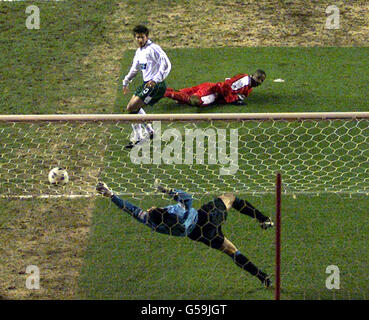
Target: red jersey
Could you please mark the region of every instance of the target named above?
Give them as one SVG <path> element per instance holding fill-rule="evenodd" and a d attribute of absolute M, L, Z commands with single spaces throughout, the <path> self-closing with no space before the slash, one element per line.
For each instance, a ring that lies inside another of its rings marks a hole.
<path fill-rule="evenodd" d="M 222 82 L 214 83 L 203 83 L 193 87 L 181 89 L 177 92 L 172 89 L 168 88 L 166 92 L 165 96 L 183 103 L 189 103 L 189 96 L 194 95 L 199 96 L 204 106 L 216 102 L 225 104 L 228 103 L 234 103 L 238 101 L 242 101 L 251 93 L 253 89 L 251 86 L 251 77 L 246 74 L 239 74 Z"/>
<path fill-rule="evenodd" d="M 217 93 L 219 94 L 218 98 L 222 97 L 226 103 L 232 103 L 237 101 L 242 100 L 246 97 L 251 93 L 253 89 L 251 86 L 251 77 L 246 74 L 239 74 L 223 82 L 219 82 L 215 85 L 217 85 Z"/>

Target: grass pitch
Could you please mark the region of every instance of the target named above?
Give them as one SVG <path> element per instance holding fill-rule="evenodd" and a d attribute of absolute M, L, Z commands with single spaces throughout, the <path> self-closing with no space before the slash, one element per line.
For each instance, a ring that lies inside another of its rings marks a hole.
<path fill-rule="evenodd" d="M 366 83 L 369 77 L 367 73 L 362 72 L 369 63 L 368 48 L 339 48 L 335 47 L 325 48 L 296 48 L 224 48 L 202 49 L 178 49 L 166 50 L 172 64 L 172 70 L 167 79 L 168 86 L 177 89 L 194 86 L 204 82 L 217 82 L 240 73 L 252 73 L 259 68 L 265 70 L 267 74 L 265 82 L 254 90 L 246 100 L 246 106 L 221 106 L 193 107 L 182 105 L 178 105 L 173 101 L 164 98 L 155 106 L 146 108 L 148 113 L 227 112 L 314 112 L 367 111 L 366 94 Z M 128 71 L 134 55 L 134 51 L 127 51 L 122 58 L 122 75 L 124 76 Z M 123 96 L 119 90 L 115 108 L 118 113 L 123 111 L 128 98 Z M 136 79 L 130 88 L 135 88 L 140 81 Z M 282 83 L 274 82 L 278 77 L 286 81 Z M 196 68 L 193 68 L 193 61 L 196 61 Z M 359 81 L 356 77 L 360 72 Z"/>
<path fill-rule="evenodd" d="M 225 255 L 187 239 L 169 237 L 152 232 L 115 208 L 108 200 L 91 198 L 80 200 L 0 200 L 1 274 L 0 298 L 33 299 L 51 298 L 64 299 L 84 298 L 89 299 L 273 299 L 273 291 L 262 288 L 259 283 L 240 269 Z M 1 3 L 1 14 L 5 14 L 10 24 L 1 21 L 0 46 L 1 88 L 0 113 L 87 113 L 122 112 L 130 96 L 123 96 L 118 83 L 115 104 L 102 107 L 96 96 L 103 85 L 97 80 L 96 63 L 91 57 L 91 50 L 103 43 L 108 51 L 115 45 L 106 40 L 105 35 L 111 31 L 106 21 L 110 19 L 118 2 L 91 2 L 69 1 L 57 3 L 38 3 L 42 13 L 40 32 L 27 30 L 24 26 L 26 2 Z M 250 73 L 259 67 L 267 71 L 267 80 L 250 95 L 245 106 L 215 106 L 196 108 L 177 104 L 164 98 L 154 107 L 147 107 L 147 113 L 247 112 L 367 111 L 367 83 L 368 47 L 254 48 L 173 49 L 164 47 L 174 66 L 166 84 L 177 89 L 211 81 L 216 82 L 240 72 Z M 352 190 L 350 194 L 298 194 L 294 197 L 289 194 L 283 197 L 282 244 L 282 299 L 367 299 L 368 285 L 366 274 L 368 257 L 367 243 L 368 197 Z M 196 166 L 188 179 L 189 166 L 183 165 L 180 169 L 168 166 L 138 168 L 132 176 L 124 172 L 125 166 L 135 167 L 119 146 L 129 140 L 130 126 L 126 125 L 124 130 L 112 126 L 109 150 L 114 150 L 114 156 L 102 155 L 111 162 L 109 167 L 104 167 L 99 146 L 89 142 L 88 152 L 84 151 L 85 140 L 78 141 L 81 154 L 89 154 L 78 166 L 69 173 L 88 177 L 90 183 L 104 177 L 117 190 L 140 191 L 142 180 L 148 189 L 153 176 L 166 179 L 167 184 L 192 182 L 190 190 L 203 191 L 203 196 L 196 195 L 194 207 L 212 199 L 214 175 L 210 177 L 204 167 Z M 249 218 L 232 211 L 224 227 L 225 234 L 243 253 L 264 270 L 272 274 L 274 267 L 274 233 L 270 230 L 264 232 Z M 0 167 L 3 183 L 0 190 L 6 194 L 10 190 L 19 193 L 30 186 L 36 190 L 41 189 L 24 175 L 13 189 L 11 163 L 28 164 L 40 176 L 38 159 L 42 156 L 45 180 L 51 159 L 47 159 L 49 145 L 46 139 L 40 147 L 31 142 L 12 144 L 10 135 L 1 139 Z M 25 269 L 30 263 L 40 266 L 42 290 L 36 292 L 25 289 Z M 246 194 L 247 199 L 268 215 L 274 216 L 274 195 Z M 328 275 L 324 272 L 329 264 L 340 267 L 340 290 L 328 290 L 324 284 Z M 135 195 L 131 200 L 144 208 L 171 202 L 158 196 Z M 133 50 L 122 52 L 120 79 L 127 73 L 133 57 Z M 368 154 L 364 152 L 356 168 L 368 173 Z M 77 144 L 68 134 L 68 141 L 63 142 L 64 134 L 58 131 L 64 149 Z M 87 159 L 94 153 L 100 156 L 92 171 Z M 359 188 L 367 188 L 368 182 L 365 175 L 359 175 Z M 8 158 L 9 146 L 13 147 L 18 158 Z M 244 185 L 233 184 L 233 189 L 242 193 Z M 140 82 L 139 75 L 130 88 L 135 88 Z M 273 83 L 274 78 L 283 78 L 285 83 Z M 369 133 L 363 128 L 361 138 L 366 139 Z M 147 11 L 141 8 L 140 17 L 144 17 Z M 256 184 L 262 176 L 254 175 Z M 259 160 L 267 159 L 262 151 Z M 77 104 L 83 96 L 85 104 Z"/>
<path fill-rule="evenodd" d="M 79 289 L 82 297 L 93 299 L 273 299 L 273 290 L 262 288 L 258 280 L 249 276 L 232 262 L 226 255 L 190 240 L 165 236 L 152 232 L 109 204 L 109 200 L 100 200 L 97 204 L 93 222 L 94 227 L 81 276 Z M 368 287 L 364 271 L 367 267 L 366 233 L 365 226 L 368 220 L 365 208 L 368 200 L 366 196 L 351 197 L 331 196 L 299 196 L 295 199 L 291 196 L 283 196 L 282 239 L 282 299 L 367 299 Z M 274 232 L 269 230 L 264 232 L 253 220 L 232 210 L 223 229 L 227 237 L 253 262 L 267 272 L 274 274 Z M 332 264 L 340 268 L 340 290 L 328 290 L 325 283 L 328 276 L 325 269 Z M 266 213 L 273 215 L 274 196 L 253 197 L 247 196 L 249 200 Z M 144 207 L 157 203 L 155 198 L 138 202 Z M 205 198 L 201 201 L 206 201 L 211 198 Z"/>
<path fill-rule="evenodd" d="M 272 299 L 274 292 L 260 288 L 259 283 L 234 265 L 227 256 L 186 239 L 173 238 L 153 233 L 123 214 L 107 201 L 99 200 L 94 216 L 94 228 L 80 282 L 81 295 L 88 298 L 133 299 Z M 168 85 L 175 88 L 181 88 L 208 81 L 220 81 L 241 71 L 253 70 L 258 67 L 268 70 L 268 80 L 248 97 L 246 106 L 211 106 L 203 109 L 176 104 L 164 98 L 157 106 L 145 110 L 150 113 L 169 112 L 173 113 L 192 112 L 266 112 L 347 111 L 347 105 L 351 106 L 350 111 L 363 111 L 367 107 L 361 98 L 365 95 L 364 86 L 358 85 L 353 91 L 345 84 L 354 81 L 354 71 L 362 68 L 366 60 L 367 48 L 251 48 L 243 49 L 230 48 L 226 49 L 213 49 L 169 50 L 168 54 L 173 63 L 173 70 L 168 79 Z M 365 276 L 361 271 L 366 269 L 365 226 L 368 220 L 365 209 L 369 203 L 366 195 L 302 195 L 296 197 L 286 196 L 283 201 L 282 299 L 365 299 L 368 287 L 365 283 Z M 273 273 L 274 265 L 274 232 L 263 232 L 247 217 L 243 217 L 233 210 L 224 228 L 226 234 L 246 256 L 268 272 Z M 172 181 L 187 186 L 194 185 L 208 193 L 214 192 L 214 184 L 209 190 L 209 180 L 205 168 L 199 167 L 196 175 L 187 168 Z M 341 271 L 341 289 L 332 291 L 326 288 L 326 268 L 330 265 L 337 265 Z M 265 213 L 274 216 L 274 197 L 270 195 L 252 197 L 244 195 Z M 141 188 L 140 182 L 149 189 L 150 171 L 158 169 L 149 165 L 145 171 L 132 178 L 136 187 Z M 131 200 L 145 209 L 157 204 L 160 199 L 154 197 L 137 197 Z M 127 52 L 122 60 L 122 76 L 127 71 L 133 52 Z M 128 99 L 118 92 L 116 111 L 122 111 Z M 166 166 L 162 174 L 170 180 L 175 174 L 176 169 Z M 108 175 L 116 189 L 125 188 L 124 183 Z M 208 195 L 196 201 L 197 208 L 212 197 Z M 233 184 L 234 190 L 242 193 L 244 185 Z M 124 169 L 117 169 L 118 176 L 124 181 Z M 362 170 L 367 170 L 367 164 L 364 160 L 359 165 Z M 287 82 L 281 83 L 272 82 L 276 78 L 283 78 Z M 309 134 L 298 141 L 302 144 L 309 140 Z M 197 61 L 196 71 L 191 66 L 191 61 Z M 267 159 L 267 153 L 260 156 L 260 161 Z M 363 128 L 364 140 L 369 133 Z M 341 174 L 333 170 L 332 175 Z M 317 172 L 317 180 L 322 179 Z M 138 80 L 131 87 L 138 85 Z"/>

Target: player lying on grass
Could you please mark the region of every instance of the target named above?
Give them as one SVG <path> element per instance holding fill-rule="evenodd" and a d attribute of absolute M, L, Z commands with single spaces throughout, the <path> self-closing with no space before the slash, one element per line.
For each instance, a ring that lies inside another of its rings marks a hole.
<path fill-rule="evenodd" d="M 153 207 L 145 211 L 127 201 L 120 198 L 111 191 L 105 183 L 99 182 L 96 188 L 97 192 L 112 199 L 110 200 L 121 209 L 152 229 L 160 233 L 176 236 L 186 236 L 192 240 L 201 242 L 212 248 L 220 250 L 232 258 L 236 265 L 240 267 L 259 279 L 266 287 L 271 287 L 271 282 L 270 277 L 256 266 L 236 248 L 234 244 L 224 236 L 221 227 L 222 223 L 226 220 L 228 211 L 232 208 L 255 219 L 259 222 L 262 229 L 267 229 L 273 226 L 271 219 L 265 216 L 248 202 L 231 194 L 224 194 L 205 204 L 198 210 L 192 208 L 192 196 L 180 190 L 172 189 L 169 190 L 159 186 L 158 191 L 166 194 L 179 203 L 161 208 L 157 207 Z"/>
<path fill-rule="evenodd" d="M 181 89 L 177 91 L 171 88 L 167 88 L 164 96 L 177 101 L 177 102 L 195 106 L 204 106 L 216 103 L 225 104 L 243 104 L 245 99 L 252 92 L 253 88 L 262 84 L 266 77 L 266 73 L 262 70 L 259 69 L 250 76 L 246 74 L 240 74 L 228 79 L 223 82 L 213 83 L 203 83 L 194 87 Z"/>
<path fill-rule="evenodd" d="M 146 26 L 138 25 L 133 30 L 133 34 L 138 46 L 129 72 L 125 77 L 123 81 L 123 93 L 127 94 L 129 84 L 137 74 L 140 69 L 143 76 L 143 84 L 137 88 L 134 94 L 131 98 L 127 106 L 127 111 L 132 114 L 145 114 L 143 107 L 147 105 L 153 105 L 157 102 L 164 96 L 166 89 L 165 79 L 171 71 L 171 64 L 166 54 L 159 45 L 152 42 L 149 38 L 149 30 Z M 134 145 L 140 143 L 144 138 L 141 124 L 131 124 L 135 135 L 132 142 L 125 147 L 128 149 L 133 148 Z M 154 133 L 151 124 L 144 124 L 145 129 L 151 140 Z"/>

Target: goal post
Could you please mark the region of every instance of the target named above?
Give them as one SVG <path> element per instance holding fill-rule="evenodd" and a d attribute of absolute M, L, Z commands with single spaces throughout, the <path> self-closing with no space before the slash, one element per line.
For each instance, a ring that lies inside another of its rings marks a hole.
<path fill-rule="evenodd" d="M 325 120 L 334 119 L 332 120 L 344 119 L 369 119 L 369 112 L 315 112 L 295 113 L 291 112 L 289 113 L 218 113 L 182 114 L 145 114 L 141 115 L 135 114 L 42 114 L 4 115 L 0 115 L 0 121 L 9 122 L 42 121 L 156 121 L 195 121 L 218 120 L 231 120 L 235 121 L 250 120 Z"/>
<path fill-rule="evenodd" d="M 276 232 L 275 239 L 275 294 L 275 300 L 280 300 L 281 278 L 281 211 L 282 189 L 282 178 L 279 172 L 276 175 L 276 210 L 275 225 L 276 229 L 275 234 Z"/>
<path fill-rule="evenodd" d="M 275 231 L 261 231 L 246 217 L 231 213 L 224 228 L 227 234 L 253 262 L 274 275 L 274 299 L 365 299 L 367 290 L 361 269 L 365 268 L 367 259 L 362 227 L 369 223 L 366 213 L 369 191 L 369 112 L 311 112 L 313 113 L 170 114 L 123 115 L 119 114 L 17 115 L 0 115 L 0 174 L 2 181 L 0 188 L 0 202 L 22 199 L 42 201 L 46 199 L 101 200 L 96 197 L 95 185 L 99 181 L 104 181 L 119 195 L 145 207 L 168 204 L 165 199 L 154 192 L 153 183 L 157 178 L 165 187 L 185 190 L 192 194 L 197 207 L 210 199 L 223 193 L 231 193 L 250 200 L 275 222 Z M 131 123 L 151 123 L 156 133 L 154 138 L 130 150 L 125 149 L 132 131 Z M 48 171 L 56 166 L 65 167 L 69 174 L 69 183 L 54 187 L 47 180 Z M 331 265 L 341 268 L 343 276 L 341 289 L 328 289 L 326 267 Z M 224 275 L 228 282 L 220 281 L 220 285 L 230 286 L 236 300 L 239 290 L 233 282 L 234 273 L 233 265 L 227 266 L 233 276 Z M 163 244 L 158 250 L 151 239 L 145 242 L 154 251 L 167 253 Z M 162 298 L 176 298 L 175 285 L 163 294 Z M 136 292 L 132 284 L 140 279 L 138 274 L 126 287 L 126 292 Z M 247 282 L 247 286 L 254 285 L 251 279 L 240 275 L 235 283 Z M 214 290 L 210 280 L 217 281 L 215 276 L 202 286 Z M 143 299 L 146 291 L 137 289 L 136 296 Z M 213 265 L 215 269 L 222 269 L 219 258 Z M 283 234 L 281 230 L 282 194 L 283 198 Z M 206 263 L 207 254 L 194 264 Z M 183 259 L 186 269 L 191 270 L 189 261 Z M 190 288 L 182 297 L 192 297 Z M 210 292 L 208 297 L 218 297 L 217 292 Z M 152 287 L 159 285 L 163 273 Z M 242 299 L 250 298 L 246 292 Z M 189 248 L 184 245 L 182 254 Z M 342 257 L 342 252 L 352 258 Z M 198 278 L 199 283 L 207 280 Z M 106 222 L 103 227 L 110 228 Z"/>

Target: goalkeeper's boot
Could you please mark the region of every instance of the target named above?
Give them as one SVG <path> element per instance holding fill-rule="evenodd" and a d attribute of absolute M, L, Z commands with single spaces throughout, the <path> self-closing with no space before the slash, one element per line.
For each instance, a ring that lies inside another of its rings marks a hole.
<path fill-rule="evenodd" d="M 265 222 L 260 223 L 260 227 L 265 230 L 274 226 L 274 222 L 270 219 L 272 218 L 267 218 L 267 220 L 263 221 Z"/>
<path fill-rule="evenodd" d="M 269 276 L 267 277 L 263 280 L 262 279 L 262 283 L 266 288 L 270 288 L 272 286 L 272 282 Z"/>
<path fill-rule="evenodd" d="M 106 197 L 112 197 L 113 195 L 113 193 L 111 189 L 103 182 L 98 182 L 98 183 L 96 187 L 96 191 L 100 194 Z"/>
<path fill-rule="evenodd" d="M 265 287 L 268 288 L 272 286 L 272 282 L 270 278 L 270 276 L 269 276 L 265 273 L 263 271 L 259 271 L 259 274 L 257 276 L 258 278 Z"/>

